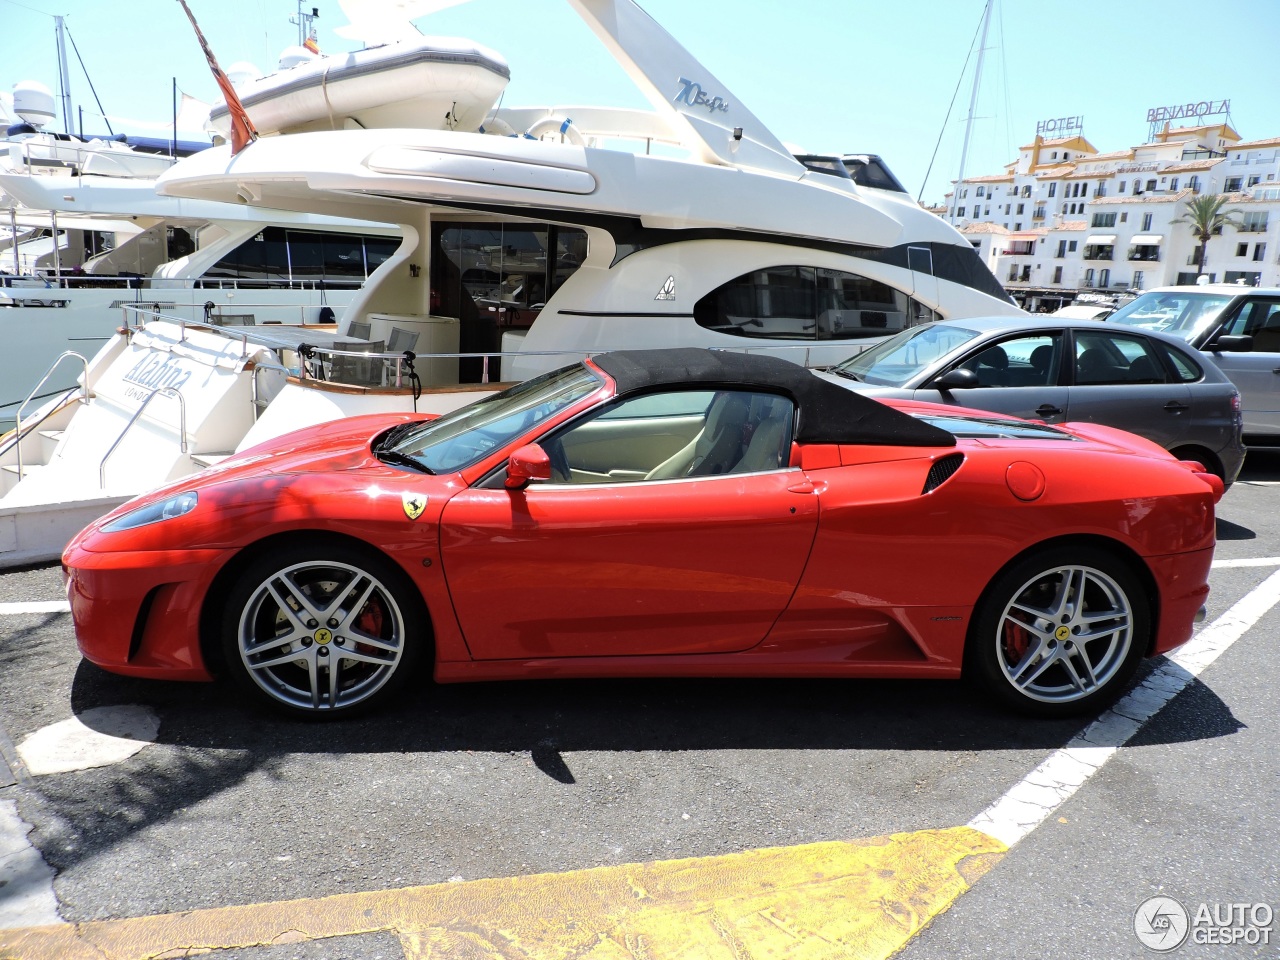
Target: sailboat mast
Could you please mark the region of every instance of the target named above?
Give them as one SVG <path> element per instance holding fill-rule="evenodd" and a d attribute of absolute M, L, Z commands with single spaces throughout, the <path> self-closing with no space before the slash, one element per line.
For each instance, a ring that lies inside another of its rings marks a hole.
<path fill-rule="evenodd" d="M 978 54 L 973 81 L 968 114 L 966 121 L 957 181 L 953 194 L 951 217 L 953 224 L 965 171 L 971 133 L 982 74 L 986 43 L 992 10 L 995 0 L 987 0 L 982 22 Z"/>
<path fill-rule="evenodd" d="M 65 132 L 70 135 L 75 133 L 72 122 L 71 97 L 70 92 L 68 63 L 66 53 L 64 16 L 55 16 L 57 49 L 60 74 L 62 110 Z"/>

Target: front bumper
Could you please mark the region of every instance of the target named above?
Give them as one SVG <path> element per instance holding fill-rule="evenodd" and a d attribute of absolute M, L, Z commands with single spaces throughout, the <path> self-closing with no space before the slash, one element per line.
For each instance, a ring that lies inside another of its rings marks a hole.
<path fill-rule="evenodd" d="M 212 679 L 200 650 L 200 614 L 208 585 L 226 557 L 222 550 L 92 552 L 73 543 L 64 554 L 63 566 L 78 646 L 83 657 L 101 668 L 124 675 L 157 679 L 206 681 Z"/>

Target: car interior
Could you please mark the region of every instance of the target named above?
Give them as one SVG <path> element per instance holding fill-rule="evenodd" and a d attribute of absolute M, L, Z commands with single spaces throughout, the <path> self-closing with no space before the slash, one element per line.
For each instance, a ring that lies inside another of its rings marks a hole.
<path fill-rule="evenodd" d="M 788 397 L 750 391 L 724 390 L 643 396 L 615 405 L 602 414 L 542 442 L 552 462 L 552 482 L 581 484 L 649 481 L 758 472 L 779 469 L 788 462 L 795 406 Z"/>

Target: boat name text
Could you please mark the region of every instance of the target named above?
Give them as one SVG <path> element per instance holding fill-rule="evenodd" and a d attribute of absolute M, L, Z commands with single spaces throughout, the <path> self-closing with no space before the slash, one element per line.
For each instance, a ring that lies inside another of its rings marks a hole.
<path fill-rule="evenodd" d="M 191 371 L 183 368 L 173 357 L 167 357 L 163 360 L 151 354 L 142 358 L 123 377 L 123 381 L 152 390 L 169 387 L 179 391 L 191 379 Z"/>
<path fill-rule="evenodd" d="M 682 102 L 690 106 L 707 108 L 709 112 L 729 112 L 730 103 L 720 96 L 711 96 L 706 93 L 698 82 L 681 77 L 678 82 L 683 86 L 672 100 L 677 103 Z"/>

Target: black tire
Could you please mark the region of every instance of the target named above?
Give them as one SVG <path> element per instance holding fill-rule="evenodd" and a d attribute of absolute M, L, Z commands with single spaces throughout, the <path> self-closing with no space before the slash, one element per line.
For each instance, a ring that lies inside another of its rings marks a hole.
<path fill-rule="evenodd" d="M 972 623 L 966 647 L 966 672 L 1004 705 L 1033 716 L 1057 717 L 1100 710 L 1123 691 L 1149 646 L 1151 637 L 1151 607 L 1141 581 L 1126 562 L 1098 547 L 1066 545 L 1031 553 L 998 575 L 984 592 Z"/>
<path fill-rule="evenodd" d="M 1186 460 L 1199 462 L 1211 473 L 1226 483 L 1225 471 L 1220 461 L 1216 455 L 1206 449 L 1198 447 L 1182 447 L 1170 451 L 1171 455 L 1180 460 Z"/>
<path fill-rule="evenodd" d="M 403 571 L 377 551 L 348 544 L 310 540 L 278 548 L 250 563 L 230 591 L 221 625 L 221 642 L 228 672 L 242 689 L 263 704 L 293 716 L 315 719 L 347 717 L 373 709 L 393 698 L 416 671 L 430 644 L 429 619 L 419 591 Z"/>

